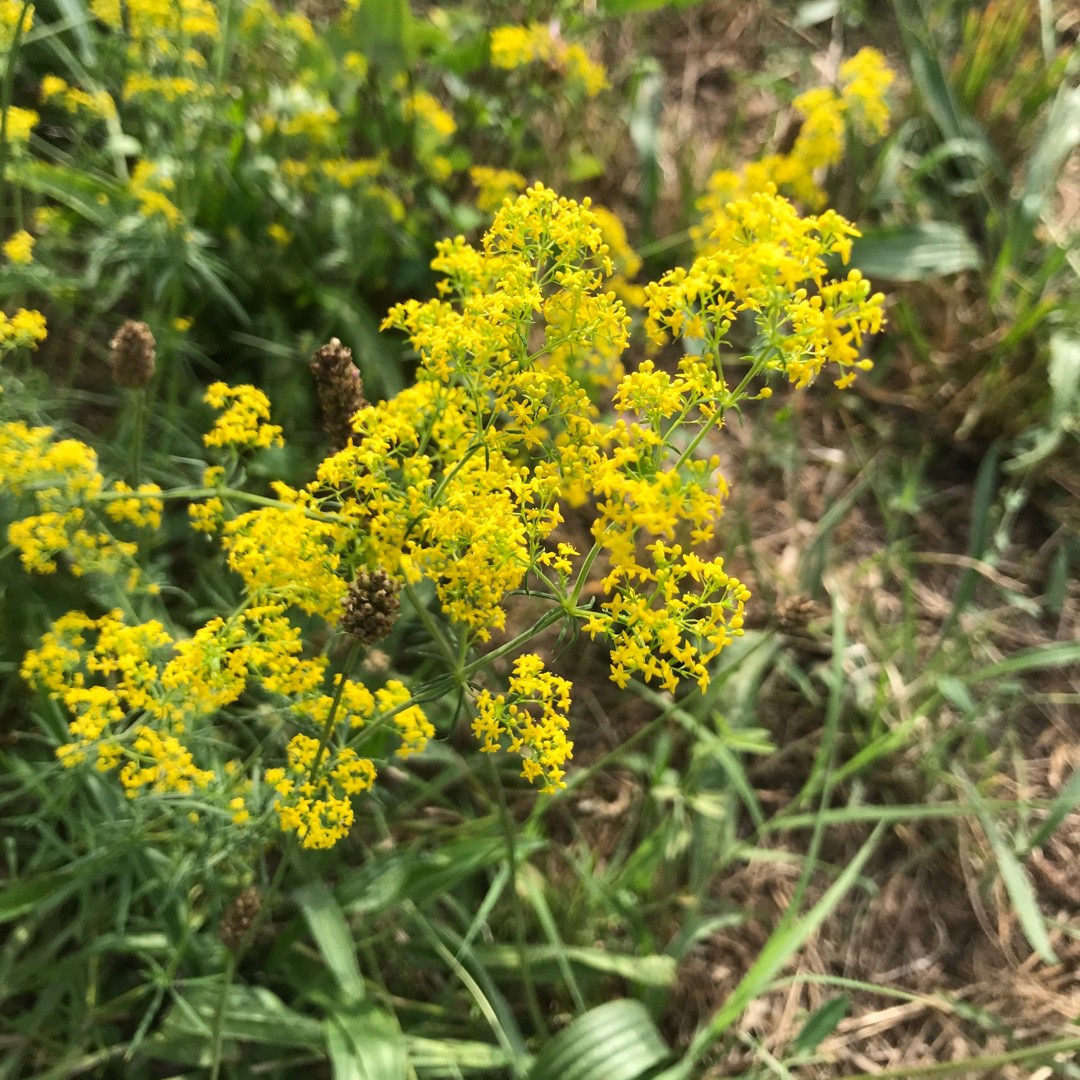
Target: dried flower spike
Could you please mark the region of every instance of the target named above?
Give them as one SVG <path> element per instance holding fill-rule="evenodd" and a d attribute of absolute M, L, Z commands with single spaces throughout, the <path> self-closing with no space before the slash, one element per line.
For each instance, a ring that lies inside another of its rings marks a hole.
<path fill-rule="evenodd" d="M 262 905 L 262 895 L 257 886 L 250 886 L 237 895 L 223 914 L 218 931 L 219 940 L 231 951 L 237 950 L 260 913 Z"/>
<path fill-rule="evenodd" d="M 370 645 L 389 635 L 400 607 L 398 593 L 400 585 L 383 570 L 360 571 L 346 593 L 343 613 L 339 621 L 339 628 L 365 645 Z"/>
<path fill-rule="evenodd" d="M 361 375 L 352 358 L 352 351 L 334 337 L 316 352 L 309 366 L 315 378 L 326 431 L 330 437 L 333 452 L 337 452 L 347 445 L 353 433 L 351 421 L 354 414 L 369 403 L 364 399 Z"/>
<path fill-rule="evenodd" d="M 110 342 L 110 367 L 114 381 L 120 386 L 129 389 L 141 389 L 147 386 L 155 370 L 155 339 L 147 323 L 128 319 L 124 322 Z"/>
<path fill-rule="evenodd" d="M 777 627 L 781 632 L 791 634 L 805 630 L 809 622 L 819 614 L 819 608 L 813 599 L 808 596 L 800 594 L 788 598 L 777 604 L 775 614 L 775 622 Z"/>

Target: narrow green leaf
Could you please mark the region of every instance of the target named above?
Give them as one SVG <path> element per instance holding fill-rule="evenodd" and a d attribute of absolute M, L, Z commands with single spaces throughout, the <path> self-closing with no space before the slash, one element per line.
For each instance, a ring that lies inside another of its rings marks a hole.
<path fill-rule="evenodd" d="M 982 798 L 973 784 L 965 778 L 961 777 L 965 790 L 973 804 L 981 825 L 994 851 L 1001 876 L 1015 913 L 1026 938 L 1039 957 L 1047 964 L 1056 964 L 1058 960 L 1053 950 L 1033 886 L 1016 856 L 1005 840 L 989 812 L 982 806 Z"/>
<path fill-rule="evenodd" d="M 68 873 L 53 873 L 29 878 L 4 887 L 0 894 L 0 923 L 11 921 L 32 912 L 44 912 L 62 900 L 77 884 Z"/>
<path fill-rule="evenodd" d="M 810 937 L 824 922 L 854 884 L 863 867 L 875 848 L 884 828 L 880 823 L 852 860 L 816 904 L 804 916 L 779 928 L 771 935 L 752 966 L 717 1013 L 695 1038 L 688 1052 L 688 1059 L 698 1061 L 756 997 L 767 991 L 771 982 L 794 957 Z"/>
<path fill-rule="evenodd" d="M 1057 797 L 1051 810 L 1046 819 L 1032 837 L 1028 849 L 1033 850 L 1043 845 L 1053 834 L 1069 814 L 1076 810 L 1080 802 L 1080 767 L 1074 772 Z"/>
<path fill-rule="evenodd" d="M 104 227 L 112 218 L 112 210 L 98 202 L 98 196 L 105 195 L 107 199 L 118 195 L 121 189 L 117 185 L 97 179 L 85 172 L 62 165 L 33 161 L 17 161 L 9 163 L 7 175 L 10 182 L 36 194 L 53 199 L 93 224 Z"/>
<path fill-rule="evenodd" d="M 827 1001 L 811 1015 L 793 1043 L 793 1049 L 799 1052 L 812 1052 L 831 1034 L 842 1019 L 846 1016 L 851 1004 L 851 995 L 843 994 Z"/>
<path fill-rule="evenodd" d="M 325 961 L 346 1000 L 359 1001 L 365 996 L 365 988 L 357 960 L 353 938 L 344 914 L 328 887 L 322 882 L 314 882 L 299 890 L 297 897 L 306 922 Z"/>
<path fill-rule="evenodd" d="M 666 8 L 674 10 L 692 7 L 701 4 L 705 0 L 603 0 L 601 7 L 602 12 L 607 15 L 624 15 L 639 12 L 646 12 Z"/>
<path fill-rule="evenodd" d="M 676 963 L 674 957 L 654 954 L 639 957 L 592 948 L 547 944 L 527 945 L 523 951 L 511 946 L 475 947 L 476 960 L 489 970 L 518 971 L 526 963 L 534 979 L 541 982 L 561 977 L 561 961 L 602 973 L 615 975 L 643 986 L 666 987 L 673 984 L 676 971 Z"/>
<path fill-rule="evenodd" d="M 620 999 L 592 1009 L 578 1018 L 546 1044 L 538 1054 L 528 1080 L 636 1080 L 662 1064 L 671 1054 L 648 1012 L 639 1001 Z"/>

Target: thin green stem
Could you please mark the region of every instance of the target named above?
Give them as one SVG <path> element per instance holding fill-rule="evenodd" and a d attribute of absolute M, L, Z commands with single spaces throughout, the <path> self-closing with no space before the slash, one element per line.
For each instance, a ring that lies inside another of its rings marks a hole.
<path fill-rule="evenodd" d="M 147 408 L 146 393 L 145 389 L 140 389 L 135 392 L 133 404 L 134 412 L 134 420 L 132 436 L 131 469 L 133 486 L 138 487 L 141 481 L 142 452 L 145 433 Z"/>
<path fill-rule="evenodd" d="M 310 768 L 308 780 L 313 783 L 318 776 L 318 771 L 336 722 L 338 712 L 348 678 L 364 646 L 359 641 L 353 640 L 340 674 L 332 703 L 320 736 L 320 741 Z"/>
<path fill-rule="evenodd" d="M 262 895 L 262 903 L 236 948 L 230 952 L 225 968 L 222 989 L 213 1021 L 210 1038 L 211 1050 L 210 1080 L 218 1080 L 220 1072 L 225 1014 L 230 990 L 240 962 L 253 943 L 258 932 L 267 918 L 283 882 L 289 859 L 285 853 L 282 857 Z"/>

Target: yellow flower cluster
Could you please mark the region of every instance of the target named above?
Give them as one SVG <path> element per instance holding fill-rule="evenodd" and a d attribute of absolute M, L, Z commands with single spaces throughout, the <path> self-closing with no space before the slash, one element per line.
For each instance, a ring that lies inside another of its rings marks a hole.
<path fill-rule="evenodd" d="M 15 106 L 10 106 L 7 111 L 6 137 L 10 145 L 18 147 L 25 145 L 29 139 L 30 133 L 40 120 L 40 116 L 36 111 Z"/>
<path fill-rule="evenodd" d="M 477 165 L 470 168 L 469 175 L 472 182 L 478 190 L 476 201 L 477 208 L 486 213 L 494 213 L 507 198 L 512 198 L 525 189 L 527 185 L 526 178 L 516 171 Z"/>
<path fill-rule="evenodd" d="M 270 403 L 265 394 L 256 388 L 248 385 L 232 387 L 223 382 L 216 382 L 207 389 L 204 400 L 212 407 L 223 411 L 209 432 L 204 435 L 204 444 L 209 447 L 260 448 L 283 445 L 282 430 L 279 426 L 267 423 L 270 416 Z"/>
<path fill-rule="evenodd" d="M 21 347 L 34 348 L 47 337 L 46 320 L 42 313 L 35 310 L 20 308 L 12 316 L 0 310 L 0 354 Z"/>
<path fill-rule="evenodd" d="M 118 0 L 91 0 L 90 9 L 94 16 L 112 30 L 126 33 L 136 43 L 152 45 L 159 53 L 170 54 L 176 50 L 178 42 L 203 37 L 215 40 L 221 35 L 216 6 L 211 0 L 127 0 L 123 4 Z"/>
<path fill-rule="evenodd" d="M 134 166 L 128 187 L 137 202 L 140 215 L 146 218 L 162 217 L 171 229 L 183 224 L 185 217 L 168 195 L 175 190 L 175 182 L 171 177 L 162 175 L 159 167 L 150 161 L 141 160 Z"/>
<path fill-rule="evenodd" d="M 125 521 L 139 528 L 157 529 L 162 508 L 157 485 L 142 485 L 137 496 L 122 481 L 109 490 L 98 468 L 96 452 L 85 443 L 72 439 L 56 440 L 50 427 L 31 427 L 19 420 L 0 424 L 0 475 L 4 475 L 5 493 L 13 497 L 30 495 L 36 512 L 19 518 L 8 527 L 7 540 L 18 550 L 23 564 L 30 572 L 45 574 L 56 572 L 60 555 L 66 556 L 72 574 L 101 573 L 124 576 L 128 590 L 136 588 L 141 574 L 135 561 L 137 544 L 116 539 L 101 519 L 101 510 L 115 522 Z"/>
<path fill-rule="evenodd" d="M 192 97 L 201 92 L 200 87 L 193 78 L 186 76 L 156 76 L 147 72 L 136 72 L 129 75 L 125 80 L 121 96 L 125 102 L 141 97 L 157 97 L 169 104 L 173 104 L 181 99 Z M 209 86 L 201 88 L 203 95 L 210 93 Z"/>
<path fill-rule="evenodd" d="M 535 63 L 544 63 L 567 79 L 570 84 L 578 86 L 590 97 L 596 96 L 608 86 L 606 71 L 602 65 L 591 60 L 581 45 L 567 43 L 560 35 L 556 26 L 540 23 L 532 23 L 524 26 L 502 26 L 494 28 L 491 33 L 491 56 L 494 67 L 511 70 Z"/>
<path fill-rule="evenodd" d="M 12 46 L 17 32 L 24 36 L 32 29 L 35 10 L 34 5 L 27 5 L 25 11 L 22 0 L 0 0 L 0 51 L 6 51 Z"/>
<path fill-rule="evenodd" d="M 25 230 L 19 230 L 7 239 L 2 246 L 3 253 L 10 262 L 17 264 L 30 264 L 33 260 L 33 247 L 35 242 L 33 236 Z"/>
<path fill-rule="evenodd" d="M 542 659 L 534 654 L 526 654 L 515 661 L 507 693 L 494 695 L 485 690 L 478 696 L 472 729 L 484 752 L 504 751 L 521 756 L 523 765 L 521 775 L 529 781 L 541 780 L 545 794 L 565 787 L 563 767 L 572 756 L 573 744 L 567 737 L 571 683 L 546 671 Z"/>
<path fill-rule="evenodd" d="M 792 104 L 803 120 L 790 153 L 767 155 L 737 171 L 721 170 L 713 174 L 698 205 L 705 223 L 693 234 L 700 250 L 708 246 L 708 233 L 714 218 L 722 216 L 728 202 L 768 190 L 770 185 L 812 209 L 822 206 L 826 197 L 816 177 L 817 172 L 836 166 L 844 157 L 846 128 L 849 124 L 862 139 L 879 139 L 887 133 L 890 115 L 886 95 L 895 77 L 881 53 L 872 48 L 864 48 L 841 66 L 839 91 L 829 87 L 814 88 L 797 97 Z"/>
<path fill-rule="evenodd" d="M 195 753 L 210 738 L 204 723 L 256 687 L 289 700 L 298 716 L 305 701 L 321 701 L 326 659 L 305 659 L 299 630 L 283 615 L 283 605 L 254 605 L 236 616 L 212 619 L 191 638 L 176 642 L 156 620 L 129 627 L 118 610 L 96 619 L 74 611 L 56 620 L 38 648 L 26 656 L 20 673 L 31 685 L 63 704 L 73 717 L 68 726 L 72 741 L 58 748 L 58 756 L 67 767 L 91 760 L 100 772 L 116 769 L 127 794 L 189 795 L 197 789 L 237 823 L 252 816 L 239 791 L 249 793 L 249 803 L 261 812 L 250 785 L 233 762 L 219 775 L 197 766 Z M 349 795 L 355 792 L 345 781 L 350 751 L 342 749 L 328 775 Z"/>
<path fill-rule="evenodd" d="M 57 103 L 68 112 L 72 114 L 82 113 L 97 119 L 110 119 L 116 116 L 116 105 L 111 95 L 104 89 L 91 92 L 70 85 L 63 79 L 54 75 L 46 75 L 41 82 L 41 98 L 44 103 Z"/>
<path fill-rule="evenodd" d="M 241 606 L 177 641 L 155 620 L 129 627 L 117 611 L 96 620 L 77 612 L 60 619 L 22 665 L 25 679 L 60 702 L 73 717 L 61 759 L 116 771 L 129 794 L 194 798 L 237 825 L 276 824 L 307 848 L 331 847 L 355 820 L 351 799 L 375 782 L 375 762 L 390 739 L 399 758 L 422 752 L 436 731 L 406 686 L 394 679 L 375 689 L 340 675 L 327 687 L 327 657 L 306 655 L 300 626 L 310 617 L 336 623 L 376 568 L 395 600 L 398 583 L 430 628 L 429 588 L 450 626 L 431 630 L 463 691 L 474 692 L 469 652 L 506 624 L 508 598 L 525 589 L 550 606 L 541 623 L 569 620 L 610 645 L 610 676 L 620 687 L 636 676 L 674 692 L 685 679 L 707 688 L 714 659 L 742 630 L 747 591 L 714 552 L 728 488 L 704 439 L 751 393 L 750 382 L 776 373 L 804 387 L 829 363 L 841 371 L 841 385 L 867 364 L 859 348 L 881 325 L 881 299 L 856 272 L 830 280 L 828 260 L 848 258 L 854 226 L 832 211 L 804 217 L 772 188 L 729 204 L 710 226 L 707 252 L 644 289 L 648 332 L 656 339 L 681 336 L 690 346 L 670 368 L 648 361 L 624 372 L 630 317 L 611 283 L 639 266 L 616 219 L 536 184 L 515 199 L 504 199 L 482 241 L 444 240 L 431 264 L 442 276 L 435 299 L 393 307 L 383 325 L 406 332 L 418 358 L 416 382 L 389 400 L 359 408 L 344 448 L 326 458 L 303 490 L 275 482 L 272 499 L 229 490 L 225 466 L 210 466 L 192 516 L 196 527 L 218 537 L 225 560 L 244 587 Z M 29 566 L 53 569 L 59 551 L 90 567 L 83 547 L 118 543 L 82 524 L 102 506 L 101 521 L 156 528 L 162 504 L 154 488 L 106 487 L 89 446 L 10 423 L 0 430 L 0 466 L 14 495 L 32 494 L 40 512 L 8 532 Z M 476 692 L 473 729 L 485 752 L 504 750 L 522 758 L 522 775 L 550 792 L 564 786 L 571 685 L 529 654 L 517 657 L 505 692 Z M 283 747 L 285 764 L 243 776 L 237 766 L 213 766 L 219 712 L 261 695 L 282 703 L 297 730 Z M 241 450 L 281 444 L 265 394 L 253 387 L 215 383 L 205 400 L 221 413 L 204 439 L 209 446 Z M 592 548 L 584 554 L 555 535 L 567 504 L 591 517 Z M 751 354 L 735 355 L 726 337 L 738 318 L 757 329 Z M 599 594 L 581 602 L 594 570 L 600 572 Z M 735 387 L 725 377 L 728 365 L 747 369 Z"/>
<path fill-rule="evenodd" d="M 321 771 L 315 770 L 319 741 L 300 733 L 290 741 L 286 749 L 287 767 L 267 770 L 265 780 L 277 795 L 274 805 L 282 832 L 297 834 L 304 849 L 323 849 L 332 847 L 349 832 L 354 820 L 351 797 L 370 789 L 376 778 L 375 766 L 370 759 L 362 758 L 351 748 L 342 748 L 320 763 Z"/>
<path fill-rule="evenodd" d="M 761 338 L 767 368 L 782 372 L 797 388 L 809 385 L 827 362 L 842 369 L 836 385 L 844 387 L 872 364 L 859 355 L 864 338 L 879 331 L 883 323 L 883 294 L 870 294 L 870 284 L 854 269 L 841 281 L 827 280 L 827 259 L 834 255 L 847 262 L 856 228 L 833 210 L 803 217 L 770 186 L 767 191 L 726 204 L 723 214 L 713 216 L 703 244 L 706 251 L 687 268 L 676 268 L 646 288 L 649 331 L 660 341 L 666 332 L 704 342 L 708 356 L 717 357 L 736 318 L 743 312 L 751 313 Z"/>

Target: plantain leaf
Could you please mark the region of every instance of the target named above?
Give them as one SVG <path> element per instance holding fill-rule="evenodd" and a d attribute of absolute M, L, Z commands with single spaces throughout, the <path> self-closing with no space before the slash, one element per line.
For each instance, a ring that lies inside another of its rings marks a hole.
<path fill-rule="evenodd" d="M 639 1001 L 620 999 L 592 1009 L 578 1018 L 546 1044 L 535 1060 L 528 1080 L 636 1080 L 670 1059 L 671 1053 L 644 1006 Z"/>
<path fill-rule="evenodd" d="M 906 226 L 869 231 L 853 244 L 852 261 L 868 278 L 898 281 L 925 281 L 936 277 L 981 268 L 982 260 L 977 249 L 960 226 L 944 222 L 933 221 Z"/>

